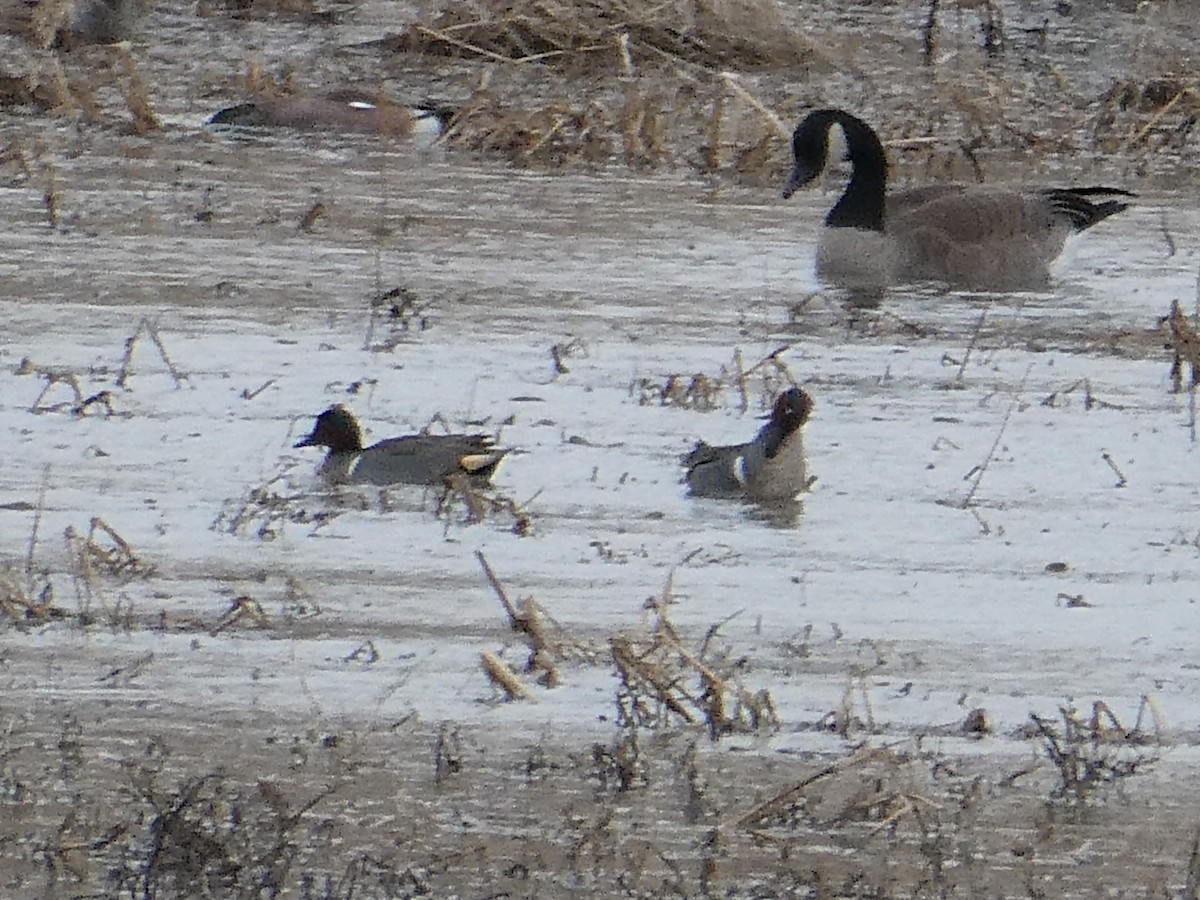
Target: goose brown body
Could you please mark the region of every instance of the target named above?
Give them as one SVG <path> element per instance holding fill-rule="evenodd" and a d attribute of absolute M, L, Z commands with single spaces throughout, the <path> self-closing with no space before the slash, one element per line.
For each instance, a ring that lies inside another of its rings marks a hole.
<path fill-rule="evenodd" d="M 794 169 L 784 191 L 785 198 L 816 179 L 831 161 L 831 146 L 838 145 L 853 169 L 844 193 L 827 216 L 818 245 L 816 266 L 820 280 L 849 289 L 882 289 L 892 284 L 933 280 L 972 290 L 1017 290 L 1043 288 L 1050 280 L 1050 267 L 1070 237 L 1127 208 L 1130 192 L 1108 187 L 1060 188 L 1026 190 L 946 183 L 888 193 L 887 188 L 887 160 L 877 135 L 865 122 L 841 110 L 830 109 L 813 112 L 798 125 L 793 136 Z"/>

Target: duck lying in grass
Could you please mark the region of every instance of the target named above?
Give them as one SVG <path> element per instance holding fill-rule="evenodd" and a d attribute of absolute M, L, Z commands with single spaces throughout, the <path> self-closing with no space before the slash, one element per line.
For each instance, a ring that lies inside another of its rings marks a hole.
<path fill-rule="evenodd" d="M 207 122 L 212 125 L 246 128 L 286 127 L 298 130 L 378 134 L 398 138 L 424 135 L 431 138 L 440 135 L 446 128 L 455 110 L 427 103 L 410 106 L 393 103 L 380 95 L 351 90 L 344 90 L 325 94 L 306 94 L 265 96 L 218 111 Z"/>

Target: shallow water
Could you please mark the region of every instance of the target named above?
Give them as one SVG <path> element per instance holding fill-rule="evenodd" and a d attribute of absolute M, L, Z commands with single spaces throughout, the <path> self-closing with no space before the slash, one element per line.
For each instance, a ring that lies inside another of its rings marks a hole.
<path fill-rule="evenodd" d="M 926 692 L 875 714 L 918 723 L 950 715 L 960 694 L 992 694 L 991 674 L 1030 654 L 1029 683 L 988 700 L 1015 708 L 1000 730 L 1019 724 L 1033 700 L 1089 691 L 1134 703 L 1146 690 L 1189 692 L 1181 636 L 1168 627 L 1197 568 L 1186 545 L 1193 446 L 1186 397 L 1168 393 L 1167 357 L 1150 331 L 1171 301 L 1193 293 L 1195 214 L 1155 196 L 1079 240 L 1049 294 L 984 297 L 897 291 L 878 311 L 851 311 L 818 292 L 811 274 L 814 229 L 829 198 L 817 192 L 792 201 L 667 178 L 549 177 L 490 169 L 428 150 L 404 155 L 332 141 L 231 142 L 201 134 L 197 158 L 163 167 L 139 159 L 139 179 L 108 185 L 102 200 L 67 194 L 78 220 L 49 235 L 33 202 L 5 238 L 9 366 L 7 459 L 3 490 L 10 501 L 36 502 L 47 464 L 43 536 L 100 514 L 172 582 L 153 606 L 198 613 L 253 572 L 292 576 L 336 610 L 340 628 L 376 627 L 394 635 L 493 622 L 497 611 L 471 551 L 479 547 L 522 590 L 532 590 L 562 623 L 586 631 L 625 623 L 674 570 L 678 621 L 701 626 L 743 609 L 723 630 L 769 667 L 770 647 L 807 627 L 841 630 L 844 642 L 890 640 L 921 654 Z M 335 401 L 350 403 L 373 439 L 423 426 L 433 415 L 495 431 L 518 451 L 503 465 L 497 486 L 532 515 L 532 535 L 518 538 L 499 524 L 442 527 L 417 491 L 399 491 L 397 511 L 346 512 L 314 533 L 291 524 L 272 542 L 211 530 L 218 514 L 279 473 L 314 511 L 331 502 L 312 482 L 315 454 L 289 450 L 311 415 Z M 751 376 L 748 413 L 727 384 L 713 413 L 639 404 L 639 386 L 662 386 L 670 375 L 722 377 L 739 351 L 746 368 L 780 348 L 785 369 L 817 398 L 807 444 L 817 483 L 793 522 L 683 496 L 677 459 L 695 439 L 744 440 L 773 385 Z M 111 385 L 125 345 L 142 317 L 153 321 L 185 383 L 178 390 L 144 336 L 112 418 L 28 412 L 45 381 L 12 373 L 19 358 L 78 372 L 86 395 Z M 402 285 L 423 308 L 426 330 L 374 326 L 381 352 L 366 351 L 370 296 Z M 145 183 L 146 173 L 204 167 L 213 219 L 189 222 L 190 193 Z M 304 165 L 320 191 L 301 191 L 241 188 L 238 182 Z M 845 678 L 840 672 L 792 713 L 800 720 L 821 715 Z M 329 211 L 310 235 L 293 224 L 317 194 Z M 180 665 L 226 668 L 219 641 Z M 1058 592 L 1084 592 L 1096 609 L 1063 609 Z M 37 562 L 54 570 L 62 557 L 47 537 Z M 26 532 L 30 515 L 8 513 L 14 537 Z M 1179 250 L 1168 256 L 1158 222 L 1167 222 Z M 563 345 L 565 374 L 553 373 L 551 345 Z M 476 695 L 468 690 L 456 715 L 470 716 Z M 967 510 L 973 470 L 987 468 Z M 1042 571 L 1059 560 L 1071 566 L 1067 576 Z M 1129 481 L 1119 490 L 1106 452 Z M 393 701 L 421 706 L 420 690 Z M 1116 654 L 1097 665 L 1097 646 Z"/>

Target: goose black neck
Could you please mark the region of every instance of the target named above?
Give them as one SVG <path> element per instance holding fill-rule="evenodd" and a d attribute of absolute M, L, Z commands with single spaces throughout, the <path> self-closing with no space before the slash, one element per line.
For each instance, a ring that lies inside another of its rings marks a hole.
<path fill-rule="evenodd" d="M 876 134 L 865 122 L 845 112 L 839 111 L 832 124 L 841 125 L 845 136 L 852 173 L 844 193 L 826 217 L 825 226 L 863 229 L 877 231 L 884 231 L 887 164 L 883 148 Z"/>

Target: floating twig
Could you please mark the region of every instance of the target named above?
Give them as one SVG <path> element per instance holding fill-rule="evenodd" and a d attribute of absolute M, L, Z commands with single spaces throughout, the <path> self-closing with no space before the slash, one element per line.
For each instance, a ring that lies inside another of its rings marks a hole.
<path fill-rule="evenodd" d="M 1107 451 L 1103 451 L 1101 457 L 1109 466 L 1119 479 L 1115 486 L 1117 488 L 1123 488 L 1127 486 L 1127 480 L 1123 473 L 1118 467 L 1110 455 Z"/>

